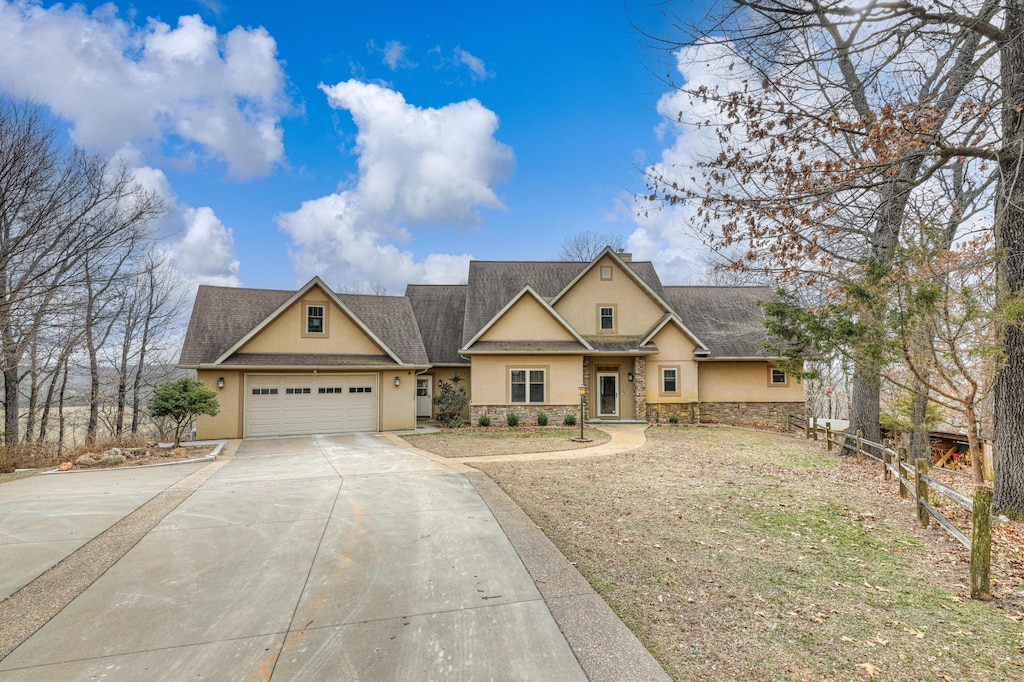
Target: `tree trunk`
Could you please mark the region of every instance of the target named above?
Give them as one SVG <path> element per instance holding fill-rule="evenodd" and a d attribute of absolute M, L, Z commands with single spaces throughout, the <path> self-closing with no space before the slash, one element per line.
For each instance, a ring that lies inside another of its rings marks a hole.
<path fill-rule="evenodd" d="M 123 432 L 124 420 L 124 416 L 127 399 L 128 363 L 129 355 L 130 335 L 126 332 L 124 340 L 122 341 L 121 352 L 120 365 L 118 369 L 118 380 L 116 404 L 115 435 L 118 436 Z"/>
<path fill-rule="evenodd" d="M 925 458 L 931 461 L 930 444 L 927 426 L 927 409 L 930 403 L 927 386 L 920 382 L 915 382 L 914 392 L 911 413 L 911 418 L 913 427 L 910 436 L 910 455 L 911 459 Z"/>
<path fill-rule="evenodd" d="M 66 425 L 64 407 L 69 371 L 69 364 L 66 360 L 63 367 L 62 377 L 58 400 L 58 453 L 63 449 L 65 438 L 65 431 Z"/>
<path fill-rule="evenodd" d="M 1020 177 L 1024 169 L 1024 112 L 1020 109 L 1024 98 L 1024 0 L 1007 0 L 1004 17 L 1004 31 L 1007 37 L 1001 46 L 1001 72 L 1003 103 L 1002 117 L 1003 137 L 999 157 L 1000 174 L 997 195 L 995 231 L 997 249 L 1005 250 L 1006 256 L 999 270 L 1000 295 L 1012 299 L 1024 294 L 1024 178 Z M 1020 409 L 1024 401 L 1024 328 L 1018 324 L 1006 324 L 1002 337 L 1005 364 L 997 375 L 994 394 L 994 511 L 1019 519 L 1024 518 L 1024 421 Z"/>
<path fill-rule="evenodd" d="M 858 363 L 855 367 L 852 385 L 852 395 L 849 434 L 861 431 L 864 438 L 877 443 L 880 439 L 880 426 L 879 422 L 880 408 L 880 382 L 874 367 L 866 367 L 866 363 Z"/>
<path fill-rule="evenodd" d="M 4 383 L 4 441 L 6 445 L 11 446 L 19 443 L 19 393 L 18 386 L 19 372 L 17 366 L 11 367 L 5 365 L 3 373 Z"/>

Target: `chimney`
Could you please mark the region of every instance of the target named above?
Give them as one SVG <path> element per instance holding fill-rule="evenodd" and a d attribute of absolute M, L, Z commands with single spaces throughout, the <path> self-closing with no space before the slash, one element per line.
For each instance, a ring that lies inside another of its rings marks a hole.
<path fill-rule="evenodd" d="M 622 261 L 627 262 L 632 262 L 632 254 L 623 251 L 625 250 L 621 248 L 617 250 L 617 254 Z"/>

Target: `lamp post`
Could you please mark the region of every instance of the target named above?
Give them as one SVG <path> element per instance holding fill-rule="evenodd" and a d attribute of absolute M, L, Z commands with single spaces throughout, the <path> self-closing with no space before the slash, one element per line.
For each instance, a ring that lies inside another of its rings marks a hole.
<path fill-rule="evenodd" d="M 578 390 L 580 397 L 580 440 L 584 440 L 584 398 L 586 394 L 586 385 L 582 383 L 578 386 Z"/>

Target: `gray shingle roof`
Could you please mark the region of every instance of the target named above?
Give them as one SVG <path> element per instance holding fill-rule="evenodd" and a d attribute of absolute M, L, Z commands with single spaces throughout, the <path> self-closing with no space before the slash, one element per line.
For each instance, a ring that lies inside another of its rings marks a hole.
<path fill-rule="evenodd" d="M 396 364 L 392 358 L 386 355 L 298 354 L 290 353 L 234 353 L 225 360 L 222 365 L 240 366 L 283 367 L 295 366 L 300 367 L 395 367 Z"/>
<path fill-rule="evenodd" d="M 500 340 L 498 341 L 477 341 L 468 352 L 566 352 L 583 354 L 590 352 L 584 345 L 576 341 L 540 340 L 536 341 L 522 340 Z"/>
<path fill-rule="evenodd" d="M 510 301 L 526 286 L 530 285 L 539 295 L 549 301 L 557 295 L 590 264 L 581 262 L 539 261 L 470 261 L 467 289 L 472 293 L 467 298 L 460 348 L 466 344 Z M 663 298 L 664 290 L 652 263 L 644 261 L 626 263 L 654 292 Z"/>
<path fill-rule="evenodd" d="M 459 355 L 458 351 L 461 347 L 467 292 L 467 285 L 407 285 L 406 296 L 409 300 L 416 318 L 430 364 L 469 364 L 467 360 Z"/>
<path fill-rule="evenodd" d="M 766 331 L 763 325 L 763 312 L 757 303 L 775 299 L 775 292 L 769 287 L 667 286 L 665 290 L 666 300 L 675 310 L 682 321 L 711 351 L 710 358 L 766 358 L 772 355 L 764 348 L 767 338 Z"/>
<path fill-rule="evenodd" d="M 199 286 L 178 365 L 189 367 L 213 362 L 294 295 L 294 291 L 250 289 L 208 286 Z M 338 297 L 362 322 L 372 332 L 406 364 L 421 365 L 429 364 L 413 311 L 407 299 L 403 297 L 342 294 Z"/>

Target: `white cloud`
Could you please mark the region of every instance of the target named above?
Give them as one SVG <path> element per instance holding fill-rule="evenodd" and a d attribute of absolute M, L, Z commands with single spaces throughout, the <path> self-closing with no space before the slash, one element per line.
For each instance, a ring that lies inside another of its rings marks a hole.
<path fill-rule="evenodd" d="M 653 260 L 664 282 L 685 282 L 698 278 L 707 267 L 708 249 L 697 235 L 699 220 L 694 206 L 684 204 L 668 205 L 637 198 L 633 200 L 617 200 L 620 214 L 630 211 L 636 227 L 627 240 L 635 259 Z M 656 129 L 659 140 L 667 143 L 661 152 L 659 160 L 649 165 L 646 170 L 649 176 L 660 177 L 683 186 L 692 185 L 692 167 L 717 146 L 717 132 L 713 127 L 697 125 L 717 112 L 713 101 L 699 102 L 678 91 L 672 91 L 662 96 L 657 103 L 657 111 L 664 118 Z M 706 43 L 682 49 L 676 53 L 676 66 L 690 90 L 704 85 L 727 92 L 744 88 L 743 79 L 735 66 L 736 59 L 727 45 Z"/>
<path fill-rule="evenodd" d="M 378 48 L 373 41 L 369 41 L 369 50 L 382 53 L 383 57 L 383 62 L 393 71 L 399 68 L 414 68 L 418 65 L 411 61 L 407 56 L 407 46 L 403 45 L 400 41 L 392 40 L 386 42 L 383 48 Z"/>
<path fill-rule="evenodd" d="M 456 62 L 469 68 L 475 80 L 486 80 L 494 75 L 488 70 L 484 62 L 479 58 L 464 50 L 460 47 L 456 47 L 453 54 Z"/>
<path fill-rule="evenodd" d="M 112 154 L 128 146 L 169 144 L 225 161 L 232 176 L 242 178 L 265 174 L 284 157 L 283 136 L 280 120 L 290 107 L 284 94 L 285 76 L 276 56 L 276 43 L 264 28 L 236 28 L 222 36 L 197 15 L 180 17 L 176 27 L 151 18 L 143 28 L 118 18 L 116 7 L 106 4 L 89 14 L 81 5 L 44 7 L 26 0 L 0 1 L 0 42 L 5 48 L 0 65 L 0 83 L 8 92 L 37 100 L 72 122 L 72 136 L 81 144 Z"/>
<path fill-rule="evenodd" d="M 160 239 L 163 251 L 168 254 L 172 267 L 191 283 L 227 286 L 240 286 L 239 261 L 235 256 L 232 230 L 223 224 L 211 207 L 193 207 L 182 205 L 173 191 L 164 173 L 160 169 L 144 166 L 131 169 L 135 179 L 141 186 L 157 195 L 165 206 L 165 215 L 154 225 L 155 237 Z"/>
<path fill-rule="evenodd" d="M 420 108 L 407 103 L 401 93 L 373 84 L 352 80 L 331 86 L 320 85 L 332 107 L 349 110 L 357 127 L 358 176 L 353 185 L 328 196 L 305 202 L 297 211 L 278 216 L 278 223 L 291 237 L 296 248 L 293 258 L 298 276 L 305 279 L 317 273 L 334 283 L 358 286 L 380 281 L 397 293 L 406 282 L 452 282 L 464 278 L 469 255 L 432 254 L 417 262 L 411 252 L 399 249 L 394 243 L 411 241 L 410 226 L 439 222 L 469 226 L 479 222 L 479 209 L 504 209 L 493 187 L 510 175 L 514 164 L 513 150 L 493 138 L 498 126 L 497 116 L 474 99 L 437 108 Z"/>

